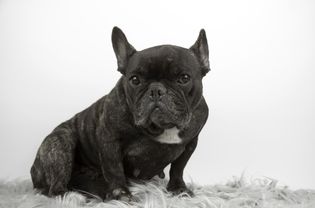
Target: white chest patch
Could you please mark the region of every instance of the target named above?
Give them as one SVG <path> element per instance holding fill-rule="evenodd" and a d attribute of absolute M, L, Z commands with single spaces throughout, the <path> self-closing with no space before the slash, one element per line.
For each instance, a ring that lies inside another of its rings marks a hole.
<path fill-rule="evenodd" d="M 155 138 L 155 140 L 161 143 L 169 143 L 167 144 L 181 143 L 182 141 L 182 140 L 179 136 L 179 134 L 178 136 L 179 131 L 176 127 L 172 127 L 174 128 L 164 130 L 164 132 L 162 134 Z"/>

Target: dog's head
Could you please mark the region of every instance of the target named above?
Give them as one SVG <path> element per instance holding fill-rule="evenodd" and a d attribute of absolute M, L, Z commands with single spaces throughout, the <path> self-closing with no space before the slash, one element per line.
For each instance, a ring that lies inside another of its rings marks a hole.
<path fill-rule="evenodd" d="M 138 51 L 128 42 L 126 37 L 122 31 L 118 28 L 114 27 L 112 33 L 112 43 L 117 58 L 118 66 L 118 70 L 123 74 L 123 84 L 127 102 L 134 119 L 135 125 L 141 127 L 148 133 L 152 135 L 159 135 L 166 129 L 175 127 L 180 130 L 185 128 L 189 124 L 193 110 L 198 104 L 202 97 L 202 79 L 209 71 L 208 46 L 205 31 L 202 29 L 197 40 L 193 46 L 188 49 L 171 45 L 162 45 Z"/>

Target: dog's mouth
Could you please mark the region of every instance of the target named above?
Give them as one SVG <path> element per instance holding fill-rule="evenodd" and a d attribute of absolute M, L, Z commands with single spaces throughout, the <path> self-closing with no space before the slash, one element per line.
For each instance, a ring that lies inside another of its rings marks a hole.
<path fill-rule="evenodd" d="M 150 135 L 155 136 L 162 134 L 165 129 L 168 129 L 176 126 L 176 125 L 169 117 L 168 113 L 166 112 L 157 105 L 155 105 L 148 113 L 145 117 L 146 119 L 145 123 L 142 127 L 146 133 Z"/>
<path fill-rule="evenodd" d="M 157 105 L 152 111 L 149 116 L 151 123 L 160 128 L 166 129 L 174 127 L 176 125 L 171 117 L 170 113 L 169 112 L 165 112 L 165 109 L 161 109 L 161 107 L 157 107 Z"/>
<path fill-rule="evenodd" d="M 186 126 L 189 116 L 188 118 L 187 108 L 183 106 L 177 105 L 171 102 L 161 101 L 155 102 L 149 101 L 145 103 L 145 102 L 140 103 L 137 109 L 134 114 L 135 124 L 142 129 L 146 133 L 150 135 L 158 135 L 162 134 L 165 129 L 169 129 L 175 127 L 178 129 L 182 129 Z"/>

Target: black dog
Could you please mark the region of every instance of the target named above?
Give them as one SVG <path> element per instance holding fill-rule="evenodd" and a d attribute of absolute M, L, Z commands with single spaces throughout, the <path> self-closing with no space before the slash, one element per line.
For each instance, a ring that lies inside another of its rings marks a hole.
<path fill-rule="evenodd" d="M 189 49 L 171 45 L 163 45 L 137 51 L 128 42 L 123 32 L 115 26 L 112 32 L 112 43 L 117 58 L 118 70 L 123 74 L 111 92 L 83 111 L 58 126 L 45 139 L 39 149 L 31 170 L 31 174 L 34 187 L 46 195 L 51 196 L 63 194 L 69 190 L 81 190 L 98 196 L 104 199 L 119 199 L 130 196 L 127 186 L 128 179 L 149 179 L 156 175 L 164 176 L 163 169 L 171 163 L 170 178 L 167 189 L 176 194 L 183 192 L 192 193 L 186 186 L 183 180 L 183 171 L 186 164 L 196 147 L 199 134 L 208 117 L 208 107 L 202 95 L 202 78 L 209 72 L 208 48 L 205 31 L 201 30 L 196 43 Z"/>

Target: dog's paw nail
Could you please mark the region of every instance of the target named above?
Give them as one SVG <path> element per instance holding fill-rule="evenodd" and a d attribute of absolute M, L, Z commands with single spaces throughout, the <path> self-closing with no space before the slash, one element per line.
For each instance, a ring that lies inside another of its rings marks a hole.
<path fill-rule="evenodd" d="M 165 175 L 163 171 L 158 175 L 160 177 L 158 178 L 164 179 L 165 177 Z"/>
<path fill-rule="evenodd" d="M 110 200 L 111 199 L 119 200 L 127 202 L 130 202 L 132 197 L 131 193 L 127 190 L 129 189 L 123 188 L 117 188 L 113 190 L 112 191 L 112 192 L 107 194 L 106 197 L 106 198 Z"/>
<path fill-rule="evenodd" d="M 186 187 L 170 187 L 169 186 L 168 191 L 172 193 L 172 195 L 176 196 L 177 195 L 181 195 L 181 193 L 183 197 L 184 196 L 193 197 L 194 195 L 193 191 L 192 191 Z"/>

